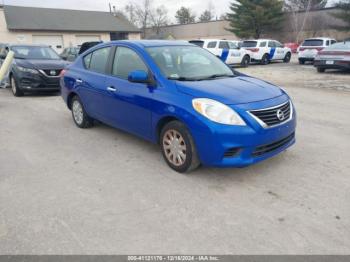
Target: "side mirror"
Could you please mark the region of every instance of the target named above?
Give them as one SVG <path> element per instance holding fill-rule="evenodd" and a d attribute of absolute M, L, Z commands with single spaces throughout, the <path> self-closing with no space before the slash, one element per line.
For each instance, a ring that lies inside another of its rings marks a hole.
<path fill-rule="evenodd" d="M 128 76 L 128 81 L 135 83 L 149 83 L 150 81 L 148 73 L 142 70 L 136 70 L 131 72 L 130 72 Z"/>

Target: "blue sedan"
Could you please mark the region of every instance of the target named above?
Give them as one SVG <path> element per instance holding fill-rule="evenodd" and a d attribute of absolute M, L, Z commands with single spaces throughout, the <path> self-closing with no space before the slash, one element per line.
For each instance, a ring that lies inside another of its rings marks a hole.
<path fill-rule="evenodd" d="M 131 133 L 160 145 L 165 160 L 170 167 L 178 172 L 189 172 L 201 165 L 223 167 L 244 167 L 264 160 L 282 152 L 295 143 L 296 113 L 290 97 L 280 88 L 264 81 L 233 71 L 218 58 L 202 48 L 180 41 L 117 41 L 98 45 L 83 54 L 61 74 L 61 94 L 72 114 L 75 124 L 81 128 L 91 127 L 96 120 Z"/>

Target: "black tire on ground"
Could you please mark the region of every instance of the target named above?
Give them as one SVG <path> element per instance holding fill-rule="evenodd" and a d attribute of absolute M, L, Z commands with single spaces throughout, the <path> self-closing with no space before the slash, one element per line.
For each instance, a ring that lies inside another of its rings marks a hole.
<path fill-rule="evenodd" d="M 78 96 L 74 96 L 71 100 L 71 105 L 72 116 L 75 123 L 79 128 L 89 128 L 93 126 L 93 120 L 92 118 L 88 116 L 80 99 Z"/>
<path fill-rule="evenodd" d="M 180 173 L 188 173 L 194 170 L 200 166 L 200 161 L 198 157 L 197 151 L 192 137 L 186 126 L 182 122 L 178 121 L 171 121 L 164 126 L 161 131 L 160 136 L 160 144 L 162 152 L 164 159 L 169 166 L 174 170 Z M 181 157 L 179 161 L 177 157 Z M 179 152 L 176 157 L 176 152 Z"/>
<path fill-rule="evenodd" d="M 299 64 L 303 65 L 304 63 L 305 65 L 305 61 L 301 59 L 299 59 Z"/>
<path fill-rule="evenodd" d="M 12 92 L 15 97 L 20 97 L 24 95 L 23 91 L 18 88 L 18 82 L 14 76 L 12 74 L 10 77 L 10 85 Z"/>
<path fill-rule="evenodd" d="M 241 63 L 241 67 L 248 67 L 250 63 L 250 57 L 247 55 L 245 55 L 242 60 Z"/>
<path fill-rule="evenodd" d="M 269 55 L 268 54 L 264 54 L 261 60 L 261 64 L 264 65 L 266 65 L 270 63 Z"/>
<path fill-rule="evenodd" d="M 291 59 L 291 53 L 288 52 L 285 56 L 283 60 L 284 63 L 289 63 Z"/>
<path fill-rule="evenodd" d="M 322 73 L 326 72 L 325 71 L 325 68 L 323 68 L 317 67 L 317 72 Z"/>

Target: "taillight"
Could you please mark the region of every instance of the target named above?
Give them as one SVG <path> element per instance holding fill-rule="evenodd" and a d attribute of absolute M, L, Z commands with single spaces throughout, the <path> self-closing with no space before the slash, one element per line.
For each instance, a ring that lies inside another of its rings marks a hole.
<path fill-rule="evenodd" d="M 299 51 L 304 51 L 306 49 L 301 47 L 300 46 Z"/>
<path fill-rule="evenodd" d="M 65 75 L 66 71 L 64 68 L 60 73 L 59 77 L 63 77 Z"/>
<path fill-rule="evenodd" d="M 315 49 L 319 52 L 323 50 L 325 48 L 317 48 Z"/>

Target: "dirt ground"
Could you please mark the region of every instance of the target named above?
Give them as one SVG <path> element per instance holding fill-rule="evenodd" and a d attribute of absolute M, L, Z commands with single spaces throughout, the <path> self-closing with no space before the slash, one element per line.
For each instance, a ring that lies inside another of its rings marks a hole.
<path fill-rule="evenodd" d="M 120 131 L 101 124 L 87 130 L 78 129 L 73 123 L 70 113 L 59 96 L 41 96 L 35 95 L 18 98 L 13 97 L 9 90 L 0 89 L 0 254 L 350 254 L 350 92 L 341 89 L 350 89 L 350 74 L 336 73 L 319 74 L 311 65 L 300 66 L 294 62 L 289 64 L 275 63 L 267 66 L 253 65 L 241 71 L 282 86 L 292 96 L 298 115 L 297 144 L 278 156 L 253 166 L 241 169 L 200 168 L 190 175 L 181 175 L 170 170 L 164 162 L 158 147 Z"/>

